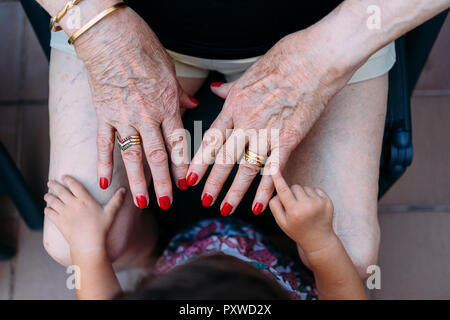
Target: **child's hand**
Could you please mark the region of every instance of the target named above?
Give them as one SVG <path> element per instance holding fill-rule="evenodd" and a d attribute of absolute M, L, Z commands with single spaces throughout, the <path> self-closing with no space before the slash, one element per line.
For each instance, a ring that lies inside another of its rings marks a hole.
<path fill-rule="evenodd" d="M 44 196 L 47 206 L 44 211 L 45 215 L 56 225 L 70 246 L 71 252 L 85 252 L 101 250 L 105 250 L 105 244 L 106 236 L 114 220 L 116 214 L 119 210 L 123 202 L 126 189 L 122 188 L 118 189 L 105 207 L 102 207 L 78 181 L 68 175 L 62 178 L 63 183 L 68 186 L 69 190 L 61 184 L 54 180 L 48 182 L 49 192 Z"/>
<path fill-rule="evenodd" d="M 277 223 L 280 227 L 302 250 L 306 256 L 311 253 L 317 252 L 331 245 L 334 245 L 337 237 L 332 229 L 333 206 L 332 202 L 323 190 L 306 187 L 302 187 L 298 185 L 293 185 L 290 189 L 278 169 L 272 176 L 278 195 L 271 199 L 269 205 Z"/>

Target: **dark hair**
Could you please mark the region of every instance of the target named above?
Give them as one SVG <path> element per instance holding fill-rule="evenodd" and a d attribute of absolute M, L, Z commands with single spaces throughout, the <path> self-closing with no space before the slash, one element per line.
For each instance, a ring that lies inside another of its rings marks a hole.
<path fill-rule="evenodd" d="M 193 259 L 176 267 L 164 274 L 151 276 L 143 281 L 135 292 L 121 294 L 116 299 L 151 300 L 169 300 L 188 299 L 199 300 L 232 299 L 245 300 L 254 299 L 258 300 L 279 299 L 290 299 L 288 293 L 277 282 L 246 262 L 234 257 L 222 253 L 202 256 Z"/>

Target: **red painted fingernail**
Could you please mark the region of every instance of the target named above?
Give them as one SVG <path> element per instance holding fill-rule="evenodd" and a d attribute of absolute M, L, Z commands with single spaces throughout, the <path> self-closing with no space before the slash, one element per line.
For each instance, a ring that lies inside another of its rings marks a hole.
<path fill-rule="evenodd" d="M 200 104 L 199 103 L 199 101 L 195 98 L 191 96 L 189 96 L 190 101 L 196 105 Z"/>
<path fill-rule="evenodd" d="M 209 194 L 205 193 L 202 198 L 202 203 L 203 207 L 209 207 L 211 204 L 213 200 L 213 197 Z"/>
<path fill-rule="evenodd" d="M 101 177 L 99 181 L 99 185 L 101 189 L 107 189 L 108 187 L 108 179 L 104 177 Z"/>
<path fill-rule="evenodd" d="M 165 210 L 169 209 L 171 205 L 170 200 L 171 199 L 167 196 L 164 196 L 159 198 L 159 204 L 161 209 Z"/>
<path fill-rule="evenodd" d="M 192 172 L 190 173 L 189 174 L 187 180 L 187 184 L 190 186 L 196 185 L 194 184 L 197 182 L 198 176 L 196 173 Z"/>
<path fill-rule="evenodd" d="M 223 85 L 225 83 L 221 82 L 212 82 L 211 85 L 213 87 L 219 87 Z"/>
<path fill-rule="evenodd" d="M 222 216 L 227 216 L 229 215 L 233 208 L 232 204 L 231 206 L 227 201 L 223 206 L 220 213 L 221 213 Z"/>
<path fill-rule="evenodd" d="M 259 215 L 262 212 L 263 208 L 263 204 L 259 202 L 255 203 L 255 204 L 253 208 L 253 212 L 255 215 Z"/>
<path fill-rule="evenodd" d="M 184 179 L 180 179 L 178 182 L 178 186 L 180 190 L 185 190 L 189 187 L 188 186 L 186 179 L 182 178 Z"/>
<path fill-rule="evenodd" d="M 144 195 L 140 195 L 136 197 L 136 201 L 138 205 L 138 207 L 142 209 L 147 207 L 147 199 Z"/>

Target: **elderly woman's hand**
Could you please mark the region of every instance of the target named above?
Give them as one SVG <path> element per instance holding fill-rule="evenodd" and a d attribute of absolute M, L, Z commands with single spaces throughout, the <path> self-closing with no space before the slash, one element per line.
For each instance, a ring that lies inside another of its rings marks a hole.
<path fill-rule="evenodd" d="M 170 154 L 174 178 L 177 183 L 185 178 L 188 167 L 184 131 L 180 113 L 180 105 L 189 108 L 196 107 L 197 101 L 183 92 L 176 78 L 172 61 L 149 26 L 129 7 L 112 14 L 81 36 L 75 43 L 76 51 L 85 64 L 88 73 L 98 120 L 98 163 L 97 170 L 100 187 L 107 188 L 111 181 L 113 172 L 113 153 L 115 141 L 115 130 L 123 138 L 133 135 L 141 134 L 142 144 L 151 172 L 157 197 L 162 208 L 167 209 L 172 201 L 172 186 L 169 171 L 167 150 Z M 127 172 L 131 190 L 136 205 L 142 208 L 147 206 L 148 202 L 147 184 L 144 173 L 142 146 L 134 145 L 122 152 L 122 156 Z"/>
<path fill-rule="evenodd" d="M 250 151 L 262 156 L 270 155 L 267 159 L 262 178 L 253 203 L 253 212 L 258 215 L 265 209 L 273 193 L 273 182 L 267 170 L 273 165 L 284 167 L 290 155 L 318 118 L 331 98 L 345 85 L 355 67 L 339 61 L 339 57 L 325 42 L 320 32 L 313 27 L 290 35 L 281 40 L 258 61 L 247 70 L 241 78 L 234 82 L 211 87 L 214 93 L 226 99 L 223 109 L 209 130 L 205 133 L 203 141 L 188 170 L 188 185 L 195 185 L 202 178 L 211 162 L 215 159 L 215 163 L 205 185 L 202 197 L 203 204 L 209 206 L 216 200 L 223 185 L 236 162 L 242 154 L 247 143 Z M 239 203 L 255 177 L 260 171 L 258 166 L 242 159 L 237 174 L 220 207 L 222 215 L 230 215 Z"/>

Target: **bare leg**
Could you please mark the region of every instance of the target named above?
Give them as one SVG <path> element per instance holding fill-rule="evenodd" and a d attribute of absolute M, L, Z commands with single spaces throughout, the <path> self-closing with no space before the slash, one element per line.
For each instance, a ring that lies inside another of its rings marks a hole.
<path fill-rule="evenodd" d="M 376 263 L 379 243 L 379 228 L 377 216 L 377 202 L 380 154 L 385 121 L 387 98 L 388 77 L 385 75 L 378 78 L 346 86 L 331 102 L 323 115 L 292 155 L 285 171 L 290 173 L 285 175 L 291 184 L 299 184 L 323 188 L 330 196 L 333 201 L 335 209 L 334 229 L 342 241 L 362 277 L 367 277 L 366 270 L 367 266 Z"/>
<path fill-rule="evenodd" d="M 49 102 L 50 124 L 50 136 L 51 146 L 49 179 L 60 180 L 63 174 L 72 175 L 85 185 L 95 198 L 101 203 L 106 203 L 116 189 L 120 186 L 128 186 L 128 181 L 119 150 L 115 150 L 114 167 L 114 175 L 109 188 L 105 191 L 99 188 L 96 175 L 97 156 L 96 137 L 97 123 L 86 72 L 82 63 L 77 57 L 58 50 L 53 50 L 50 67 L 50 95 Z M 141 264 L 143 260 L 147 259 L 155 247 L 158 231 L 151 214 L 144 212 L 135 207 L 130 195 L 122 207 L 108 236 L 107 243 L 108 253 L 117 268 Z M 66 266 L 71 263 L 69 247 L 60 232 L 47 218 L 44 225 L 44 246 L 49 254 L 59 263 Z M 203 79 L 196 79 L 192 82 L 183 78 L 180 82 L 188 93 L 193 94 L 201 85 Z"/>

